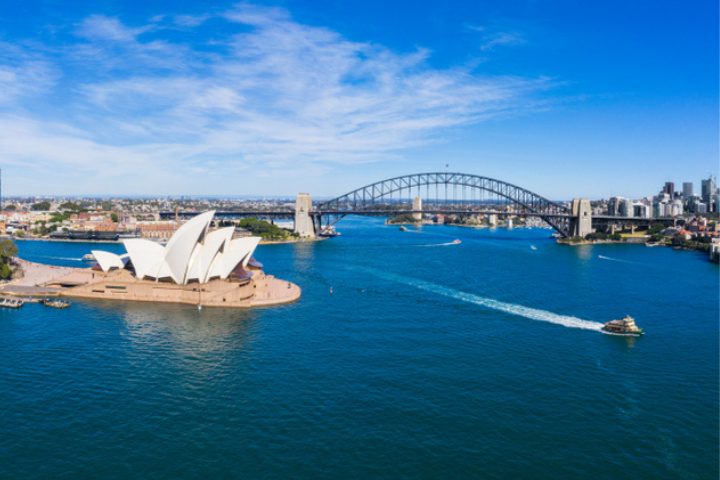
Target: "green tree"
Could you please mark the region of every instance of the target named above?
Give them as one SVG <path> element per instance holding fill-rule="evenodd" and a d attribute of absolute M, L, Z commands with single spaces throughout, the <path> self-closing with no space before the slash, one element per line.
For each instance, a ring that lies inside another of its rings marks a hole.
<path fill-rule="evenodd" d="M 387 222 L 391 224 L 406 223 L 420 223 L 420 221 L 415 219 L 413 214 L 408 213 L 404 213 L 395 216 Z"/>
<path fill-rule="evenodd" d="M 647 233 L 650 235 L 658 234 L 659 233 L 666 228 L 661 224 L 652 224 L 648 229 Z"/>
<path fill-rule="evenodd" d="M 9 204 L 5 206 L 4 205 L 4 210 L 9 211 L 13 211 L 17 210 L 17 206 L 13 204 Z"/>
<path fill-rule="evenodd" d="M 35 203 L 31 206 L 31 210 L 36 211 L 46 211 L 50 209 L 51 205 L 49 201 L 42 201 L 40 202 Z"/>
<path fill-rule="evenodd" d="M 112 212 L 111 215 L 111 220 L 115 223 L 117 223 L 119 220 L 118 216 L 116 212 Z"/>
<path fill-rule="evenodd" d="M 275 240 L 280 240 L 288 238 L 291 234 L 289 232 L 269 222 L 252 217 L 243 219 L 239 222 L 239 226 L 264 239 Z"/>
<path fill-rule="evenodd" d="M 673 236 L 672 240 L 672 244 L 673 246 L 682 247 L 686 246 L 688 242 L 683 235 L 677 234 Z"/>
<path fill-rule="evenodd" d="M 17 247 L 13 241 L 4 237 L 3 239 L 0 239 L 0 278 L 5 279 L 11 278 L 12 274 L 11 261 L 14 256 L 17 255 Z"/>
<path fill-rule="evenodd" d="M 588 234 L 584 237 L 588 240 L 607 240 L 608 238 L 608 234 L 604 232 L 593 232 Z"/>
<path fill-rule="evenodd" d="M 62 222 L 70 218 L 71 214 L 70 212 L 52 212 L 50 222 L 54 222 L 57 223 Z"/>
<path fill-rule="evenodd" d="M 18 250 L 16 244 L 10 239 L 6 238 L 2 238 L 0 241 L 0 261 L 6 261 L 13 257 L 17 255 Z"/>
<path fill-rule="evenodd" d="M 658 243 L 664 240 L 664 236 L 663 235 L 659 233 L 654 233 L 656 234 L 652 234 L 648 242 L 651 243 Z"/>
<path fill-rule="evenodd" d="M 81 210 L 80 205 L 74 202 L 69 201 L 62 203 L 59 207 L 60 210 L 71 211 L 77 211 Z"/>

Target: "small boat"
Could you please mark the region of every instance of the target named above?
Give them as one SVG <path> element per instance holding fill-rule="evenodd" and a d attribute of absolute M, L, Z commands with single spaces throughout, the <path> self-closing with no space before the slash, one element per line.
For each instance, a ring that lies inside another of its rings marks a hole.
<path fill-rule="evenodd" d="M 452 241 L 451 244 L 456 245 L 457 245 L 462 243 L 460 239 L 456 239 Z"/>
<path fill-rule="evenodd" d="M 336 237 L 341 235 L 341 233 L 337 232 L 334 227 L 330 226 L 321 230 L 319 234 L 320 237 Z"/>
<path fill-rule="evenodd" d="M 90 253 L 83 255 L 81 258 L 82 261 L 90 262 L 91 261 L 96 261 L 95 256 L 91 253 Z"/>
<path fill-rule="evenodd" d="M 64 309 L 69 307 L 70 306 L 70 302 L 62 300 L 57 299 L 51 300 L 53 299 L 45 299 L 42 303 L 46 306 L 48 307 L 60 309 Z"/>
<path fill-rule="evenodd" d="M 604 324 L 602 328 L 603 333 L 624 336 L 640 336 L 644 334 L 644 331 L 636 325 L 632 316 L 627 315 L 622 319 L 612 320 Z"/>
<path fill-rule="evenodd" d="M 21 299 L 24 304 L 33 303 L 42 303 L 42 300 L 36 297 L 25 297 Z"/>
<path fill-rule="evenodd" d="M 535 250 L 533 251 L 537 250 L 537 247 L 535 245 L 530 245 L 531 250 Z"/>
<path fill-rule="evenodd" d="M 10 308 L 17 309 L 23 306 L 24 305 L 24 301 L 17 299 L 7 298 L 3 298 L 0 302 L 0 307 Z"/>
<path fill-rule="evenodd" d="M 400 225 L 399 230 L 405 232 L 409 230 L 405 227 L 405 226 L 401 226 Z"/>

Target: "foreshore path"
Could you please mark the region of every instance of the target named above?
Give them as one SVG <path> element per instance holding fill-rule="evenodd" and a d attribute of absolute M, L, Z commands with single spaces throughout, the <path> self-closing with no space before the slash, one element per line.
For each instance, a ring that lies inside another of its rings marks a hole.
<path fill-rule="evenodd" d="M 23 295 L 55 295 L 59 293 L 59 288 L 46 287 L 46 285 L 62 278 L 69 278 L 78 277 L 78 281 L 82 281 L 79 276 L 85 276 L 85 269 L 69 267 L 65 267 L 42 264 L 32 262 L 18 258 L 15 261 L 23 271 L 23 276 L 0 286 L 0 293 Z"/>

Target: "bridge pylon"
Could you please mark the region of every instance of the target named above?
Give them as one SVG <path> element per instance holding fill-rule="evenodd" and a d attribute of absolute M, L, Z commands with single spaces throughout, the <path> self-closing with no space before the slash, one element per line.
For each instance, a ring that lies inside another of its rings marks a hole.
<path fill-rule="evenodd" d="M 570 221 L 570 236 L 584 237 L 593 231 L 592 226 L 592 209 L 589 199 L 573 198 L 571 209 L 572 217 Z"/>
<path fill-rule="evenodd" d="M 312 238 L 316 235 L 314 222 L 310 215 L 312 208 L 312 201 L 311 196 L 307 193 L 298 193 L 296 199 L 294 225 L 294 232 L 301 237 Z"/>
<path fill-rule="evenodd" d="M 412 205 L 412 210 L 418 213 L 412 213 L 413 219 L 414 221 L 418 222 L 422 221 L 423 216 L 422 211 L 422 199 L 420 196 L 416 196 L 413 200 Z"/>

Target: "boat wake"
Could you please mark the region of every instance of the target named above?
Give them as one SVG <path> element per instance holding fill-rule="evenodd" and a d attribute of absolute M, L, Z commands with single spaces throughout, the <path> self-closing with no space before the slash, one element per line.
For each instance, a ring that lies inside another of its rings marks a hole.
<path fill-rule="evenodd" d="M 457 241 L 451 241 L 453 242 L 449 242 L 433 244 L 413 245 L 416 247 L 439 247 L 448 246 L 459 245 L 462 243 Z"/>
<path fill-rule="evenodd" d="M 33 255 L 34 257 L 48 259 L 58 260 L 75 261 L 82 261 L 82 258 L 68 257 L 49 256 L 37 255 Z"/>
<path fill-rule="evenodd" d="M 361 270 L 384 279 L 400 283 L 443 296 L 495 310 L 530 319 L 559 325 L 569 328 L 574 328 L 588 330 L 601 331 L 602 323 L 582 319 L 572 316 L 562 315 L 543 310 L 500 301 L 457 290 L 421 280 L 361 267 Z"/>
<path fill-rule="evenodd" d="M 612 261 L 616 262 L 633 264 L 637 264 L 637 262 L 630 261 L 606 256 L 602 255 L 598 255 L 598 258 L 604 260 Z"/>

